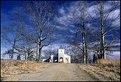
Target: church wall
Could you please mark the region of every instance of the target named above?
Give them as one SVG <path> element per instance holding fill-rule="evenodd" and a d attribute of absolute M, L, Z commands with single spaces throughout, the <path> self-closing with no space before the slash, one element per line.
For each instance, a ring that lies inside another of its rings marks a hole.
<path fill-rule="evenodd" d="M 58 62 L 63 61 L 63 63 L 70 63 L 71 60 L 69 55 L 65 54 L 64 53 L 64 49 L 59 49 L 58 52 Z M 59 58 L 63 57 L 62 58 L 62 59 Z"/>

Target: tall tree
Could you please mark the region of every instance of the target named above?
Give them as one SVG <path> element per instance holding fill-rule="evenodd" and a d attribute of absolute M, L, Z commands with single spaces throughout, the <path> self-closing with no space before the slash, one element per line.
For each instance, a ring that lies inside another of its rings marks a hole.
<path fill-rule="evenodd" d="M 84 63 L 87 63 L 87 50 L 86 37 L 86 32 L 85 28 L 86 30 L 85 25 L 86 15 L 84 3 L 82 4 L 83 6 L 81 10 L 81 19 L 82 33 L 82 48 L 83 52 L 82 52 L 84 60 Z"/>
<path fill-rule="evenodd" d="M 72 33 L 72 37 L 69 36 L 71 35 L 67 35 L 66 39 L 67 39 L 69 40 L 68 41 L 69 42 L 74 46 L 76 47 L 74 48 L 78 50 L 76 51 L 80 50 L 80 57 L 78 58 L 82 57 L 83 59 L 83 63 L 87 63 L 88 59 L 88 51 L 87 42 L 87 38 L 88 34 L 86 34 L 90 28 L 91 27 L 87 28 L 87 25 L 89 17 L 87 11 L 87 3 L 83 1 L 77 1 L 75 5 L 78 7 L 76 7 L 70 12 L 72 17 L 70 20 L 74 23 L 72 23 L 75 27 L 75 28 Z M 83 58 L 82 56 L 83 54 Z M 71 38 L 69 39 L 68 38 Z"/>
<path fill-rule="evenodd" d="M 110 35 L 114 35 L 111 37 L 116 39 L 115 40 L 117 39 L 115 37 L 117 36 L 114 37 L 115 34 L 110 32 L 113 31 L 115 32 L 117 28 L 118 26 L 119 28 L 119 25 L 115 26 L 114 25 L 115 23 L 119 21 L 119 19 L 120 13 L 116 12 L 118 15 L 117 15 L 113 17 L 113 14 L 115 14 L 114 11 L 120 7 L 118 6 L 120 6 L 118 2 L 113 1 L 109 2 L 106 2 L 110 4 L 111 8 L 108 8 L 110 9 L 106 11 L 106 5 L 105 3 L 104 5 L 105 1 L 99 1 L 98 4 L 97 9 L 98 11 L 96 12 L 100 13 L 96 15 L 99 16 L 99 23 L 100 27 L 99 25 L 100 30 L 99 28 L 100 32 L 100 50 L 101 58 L 105 59 L 106 57 L 105 50 L 106 52 L 107 44 L 110 44 L 110 47 L 113 40 L 114 42 L 113 38 L 111 41 L 106 42 L 106 37 Z"/>
<path fill-rule="evenodd" d="M 13 55 L 17 53 L 16 51 L 16 47 L 18 43 L 22 40 L 21 33 L 21 26 L 18 25 L 18 27 L 14 22 L 14 25 L 11 24 L 5 27 L 3 25 L 2 30 L 1 34 L 2 32 L 3 36 L 2 34 L 2 41 L 5 41 L 3 42 L 4 46 L 3 44 L 4 47 L 5 45 L 8 50 L 4 53 L 7 54 L 9 54 L 10 59 L 13 59 Z M 7 44 L 10 46 L 6 46 L 6 44 Z M 7 48 L 11 48 L 9 49 Z"/>
<path fill-rule="evenodd" d="M 82 41 L 82 51 L 83 59 L 83 63 L 87 63 L 88 56 L 87 49 L 87 39 L 86 41 L 87 34 L 86 36 L 87 29 L 86 31 L 87 27 L 86 29 L 87 19 L 87 9 L 85 5 L 86 5 L 86 3 L 82 1 L 78 1 L 77 3 L 79 7 L 77 10 L 78 10 L 77 13 L 78 11 L 80 15 L 78 19 L 75 23 L 79 24 L 79 27 L 76 32 L 76 35 L 79 35 L 81 33 L 82 38 L 81 36 L 82 40 L 81 42 L 79 39 L 80 44 Z M 76 42 L 78 42 L 77 40 Z"/>
<path fill-rule="evenodd" d="M 36 30 L 35 32 L 37 33 L 33 34 L 36 36 L 35 42 L 37 43 L 39 52 L 38 54 L 37 61 L 41 60 L 41 52 L 43 47 L 49 45 L 52 41 L 51 36 L 52 38 L 52 34 L 54 30 L 54 26 L 55 27 L 52 22 L 53 17 L 54 13 L 53 15 L 53 10 L 50 4 L 48 3 L 50 2 L 44 1 L 27 1 L 26 4 L 27 6 L 26 7 L 28 12 L 28 16 L 30 17 L 32 24 Z"/>

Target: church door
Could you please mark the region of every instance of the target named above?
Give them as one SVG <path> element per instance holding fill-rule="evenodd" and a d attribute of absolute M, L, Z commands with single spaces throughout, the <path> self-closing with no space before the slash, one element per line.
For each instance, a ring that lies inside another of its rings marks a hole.
<path fill-rule="evenodd" d="M 63 63 L 63 57 L 60 57 L 59 62 L 59 63 Z"/>

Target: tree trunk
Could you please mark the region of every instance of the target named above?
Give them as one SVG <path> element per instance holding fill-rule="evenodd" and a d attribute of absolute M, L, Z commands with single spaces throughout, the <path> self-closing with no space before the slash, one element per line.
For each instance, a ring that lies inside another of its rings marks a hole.
<path fill-rule="evenodd" d="M 42 34 L 40 34 L 39 43 L 39 52 L 38 61 L 41 60 L 41 56 L 42 44 Z"/>
<path fill-rule="evenodd" d="M 14 42 L 12 46 L 11 56 L 10 59 L 13 59 L 14 51 L 16 43 L 16 39 L 15 37 Z"/>
<path fill-rule="evenodd" d="M 25 52 L 25 60 L 27 60 L 27 56 Z"/>
<path fill-rule="evenodd" d="M 104 53 L 105 53 L 104 46 L 104 24 L 103 23 L 104 21 L 103 16 L 104 18 L 103 13 L 104 10 L 102 9 L 104 9 L 103 4 L 103 2 L 100 2 L 100 28 L 101 32 L 100 41 L 100 50 L 101 58 L 104 59 L 105 58 Z"/>
<path fill-rule="evenodd" d="M 86 60 L 86 64 L 88 60 L 88 58 L 87 47 L 86 40 L 85 42 L 85 50 Z"/>
<path fill-rule="evenodd" d="M 83 36 L 84 39 L 83 40 L 82 46 L 83 48 L 82 47 L 83 53 L 83 63 L 87 63 L 87 52 L 85 39 L 84 37 L 86 36 Z"/>
<path fill-rule="evenodd" d="M 41 60 L 41 52 L 42 48 L 40 46 L 39 48 L 39 52 L 38 61 Z"/>
<path fill-rule="evenodd" d="M 38 60 L 39 48 L 38 44 L 37 43 L 36 50 L 36 62 Z"/>
<path fill-rule="evenodd" d="M 87 51 L 86 38 L 85 39 L 86 35 L 85 24 L 85 15 L 84 17 L 85 12 L 84 14 L 85 10 L 83 8 L 82 15 L 82 47 L 83 51 L 82 49 L 83 53 L 82 51 L 83 55 L 83 63 L 87 63 Z"/>

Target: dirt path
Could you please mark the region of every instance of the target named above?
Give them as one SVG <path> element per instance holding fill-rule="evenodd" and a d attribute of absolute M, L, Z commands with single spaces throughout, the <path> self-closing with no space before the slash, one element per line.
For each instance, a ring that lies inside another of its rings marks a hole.
<path fill-rule="evenodd" d="M 55 63 L 49 63 L 51 64 L 46 64 L 45 63 L 46 67 L 40 69 L 38 72 L 23 74 L 12 75 L 5 80 L 10 81 L 120 81 L 120 77 L 119 73 L 121 72 L 115 71 L 116 72 L 110 70 L 106 68 L 106 70 L 104 67 L 100 67 L 100 64 L 99 66 L 93 65 L 77 64 L 67 64 L 57 63 L 53 64 Z"/>
<path fill-rule="evenodd" d="M 82 70 L 81 70 L 77 64 L 51 64 L 53 65 L 49 65 L 49 67 L 45 68 L 40 72 L 31 74 L 30 73 L 28 74 L 22 74 L 11 77 L 12 79 L 13 81 L 13 79 L 16 80 L 14 79 L 21 81 L 93 81 L 97 79 L 91 77 L 89 74 Z"/>

